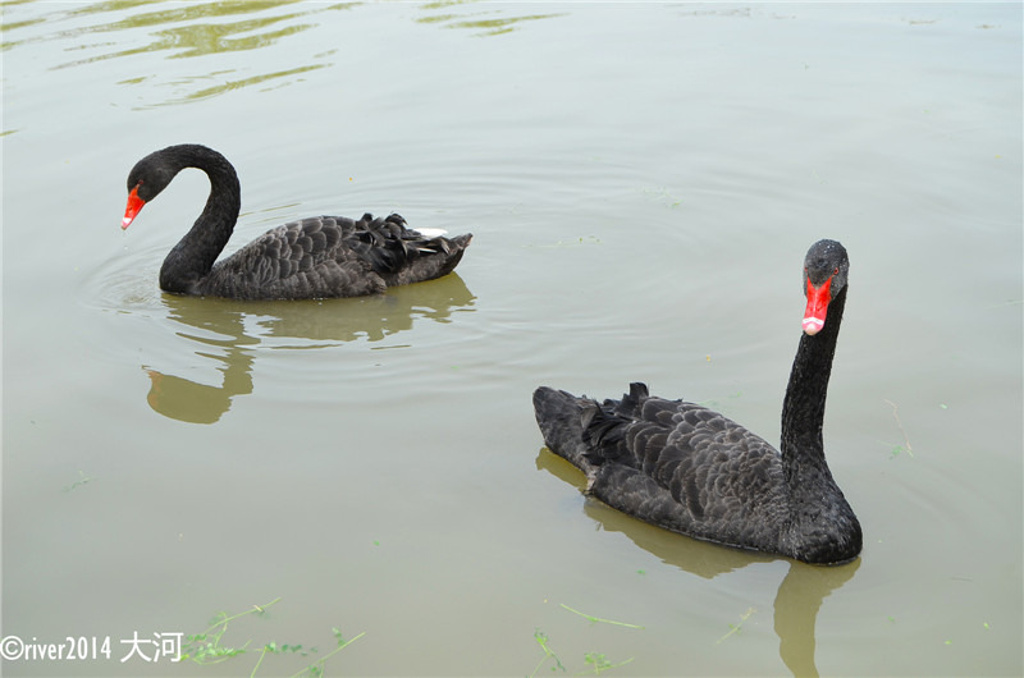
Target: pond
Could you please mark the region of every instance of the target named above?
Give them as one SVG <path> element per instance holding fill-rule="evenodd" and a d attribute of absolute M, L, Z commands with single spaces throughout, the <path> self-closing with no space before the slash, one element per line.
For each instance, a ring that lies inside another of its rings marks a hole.
<path fill-rule="evenodd" d="M 3 5 L 3 672 L 9 676 L 276 676 L 323 669 L 327 675 L 522 676 L 605 672 L 614 676 L 794 675 L 1020 675 L 1022 669 L 1022 211 L 1022 11 L 1019 4 L 766 4 L 616 3 L 36 2 Z M 636 521 L 584 495 L 585 476 L 545 449 L 533 416 L 530 393 L 542 383 L 598 397 L 616 397 L 641 380 L 656 394 L 708 404 L 777 444 L 782 395 L 801 331 L 800 265 L 811 242 L 839 239 L 851 254 L 850 294 L 832 377 L 824 434 L 831 470 L 864 526 L 864 553 L 849 565 L 826 568 L 704 544 Z M 181 142 L 211 145 L 235 164 L 242 184 L 242 213 L 229 252 L 279 223 L 316 214 L 400 213 L 413 225 L 475 235 L 455 274 L 364 299 L 253 303 L 172 296 L 158 290 L 159 264 L 200 212 L 210 186 L 200 171 L 186 170 L 124 233 L 120 228 L 130 167 L 150 151 Z"/>

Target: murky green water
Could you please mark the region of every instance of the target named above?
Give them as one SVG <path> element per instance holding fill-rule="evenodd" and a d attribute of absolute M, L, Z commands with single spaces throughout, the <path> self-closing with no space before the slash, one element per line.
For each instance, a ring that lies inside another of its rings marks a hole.
<path fill-rule="evenodd" d="M 2 663 L 4 675 L 251 675 L 294 675 L 338 646 L 333 628 L 353 643 L 327 659 L 327 675 L 565 675 L 612 666 L 607 675 L 1019 675 L 1022 670 L 1022 16 L 1017 4 L 825 5 L 57 2 L 3 4 L 3 650 L 99 638 L 99 657 L 56 661 L 31 648 Z M 708 402 L 774 441 L 784 385 L 800 332 L 799 266 L 806 248 L 821 236 L 840 239 L 850 251 L 852 287 L 832 381 L 825 436 L 832 470 L 865 527 L 865 552 L 851 566 L 824 569 L 722 549 L 659 531 L 582 497 L 580 473 L 542 449 L 529 398 L 539 383 L 609 397 L 644 379 L 656 394 Z M 243 216 L 229 250 L 279 223 L 304 215 L 399 211 L 413 224 L 476 234 L 458 274 L 370 299 L 255 304 L 170 297 L 157 290 L 159 262 L 200 210 L 209 186 L 200 173 L 183 173 L 126 234 L 119 228 L 128 169 L 145 153 L 176 142 L 208 143 L 236 163 L 243 186 Z M 164 640 L 206 632 L 217 612 L 235 615 L 216 646 L 247 651 L 212 667 L 127 656 L 134 636 L 151 659 Z"/>

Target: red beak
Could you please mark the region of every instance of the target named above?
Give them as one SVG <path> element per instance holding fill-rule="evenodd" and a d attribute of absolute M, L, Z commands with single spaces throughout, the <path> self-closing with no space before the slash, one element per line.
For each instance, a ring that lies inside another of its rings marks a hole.
<path fill-rule="evenodd" d="M 130 191 L 129 197 L 122 223 L 122 229 L 126 229 L 132 222 L 145 204 L 145 201 L 138 196 L 138 185 Z"/>
<path fill-rule="evenodd" d="M 831 300 L 830 288 L 832 278 L 830 277 L 821 286 L 815 287 L 808 279 L 807 284 L 807 303 L 802 324 L 803 331 L 809 335 L 814 335 L 822 329 L 825 323 L 828 304 Z"/>

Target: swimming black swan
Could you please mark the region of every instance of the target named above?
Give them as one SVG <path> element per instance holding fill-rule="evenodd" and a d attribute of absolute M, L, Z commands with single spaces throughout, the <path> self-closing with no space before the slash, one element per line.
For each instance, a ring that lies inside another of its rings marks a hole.
<path fill-rule="evenodd" d="M 763 439 L 720 414 L 693 403 L 651 397 L 644 383 L 634 383 L 622 400 L 597 401 L 545 387 L 536 389 L 533 398 L 537 421 L 548 448 L 585 472 L 588 477 L 588 492 L 614 508 L 663 528 L 719 544 L 779 554 L 814 564 L 837 564 L 853 560 L 862 549 L 862 529 L 845 497 L 833 479 L 824 456 L 822 430 L 827 387 L 847 293 L 848 261 L 846 250 L 837 241 L 821 240 L 811 247 L 804 261 L 804 284 L 807 302 L 802 335 L 783 404 L 780 454 Z"/>
<path fill-rule="evenodd" d="M 240 185 L 234 168 L 221 153 L 200 145 L 186 144 L 167 147 L 143 158 L 132 168 L 127 181 L 129 196 L 122 228 L 127 229 L 144 205 L 158 195 L 184 167 L 203 169 L 210 179 L 211 191 L 203 212 L 192 227 L 165 258 L 160 272 L 159 285 L 166 292 L 243 299 L 299 299 L 359 296 L 383 292 L 386 288 L 441 277 L 455 269 L 472 237 L 470 233 L 451 238 L 429 237 L 407 227 L 404 219 L 396 214 L 376 219 L 369 213 L 356 220 L 333 216 L 313 217 L 291 222 L 271 230 L 220 262 L 214 263 L 232 234 L 240 210 Z"/>

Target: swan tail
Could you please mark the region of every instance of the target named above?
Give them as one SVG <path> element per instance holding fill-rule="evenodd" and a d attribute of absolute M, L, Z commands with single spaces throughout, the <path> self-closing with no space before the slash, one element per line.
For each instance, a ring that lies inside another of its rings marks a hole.
<path fill-rule="evenodd" d="M 586 397 L 577 397 L 567 392 L 544 387 L 537 388 L 533 397 L 536 419 L 549 449 L 590 475 L 600 466 L 609 460 L 634 466 L 632 453 L 628 449 L 628 426 L 636 420 L 644 401 L 648 396 L 647 387 L 641 383 L 633 383 L 621 400 L 605 400 L 602 404 Z"/>
<path fill-rule="evenodd" d="M 440 237 L 432 239 L 440 242 L 440 248 L 434 256 L 438 257 L 440 261 L 437 271 L 431 278 L 442 277 L 452 272 L 462 259 L 465 250 L 469 245 L 472 239 L 472 234 L 463 234 L 452 238 Z"/>
<path fill-rule="evenodd" d="M 587 452 L 587 461 L 594 466 L 599 466 L 610 460 L 628 466 L 636 466 L 636 459 L 629 447 L 630 441 L 629 427 L 640 418 L 643 403 L 649 396 L 647 385 L 636 382 L 630 385 L 630 391 L 619 400 L 607 399 L 601 404 L 594 402 L 583 411 L 583 439 Z"/>
<path fill-rule="evenodd" d="M 539 386 L 532 395 L 536 419 L 543 436 L 545 444 L 552 452 L 565 459 L 584 472 L 589 474 L 593 467 L 587 458 L 587 451 L 583 438 L 585 413 L 594 403 L 588 399 L 575 396 L 565 391 Z"/>
<path fill-rule="evenodd" d="M 433 234 L 427 235 L 408 227 L 404 218 L 394 213 L 384 218 L 375 218 L 367 212 L 357 223 L 354 236 L 362 241 L 362 245 L 354 247 L 367 261 L 373 270 L 382 277 L 388 287 L 435 279 L 451 273 L 459 263 L 472 238 L 472 233 L 449 237 Z"/>

